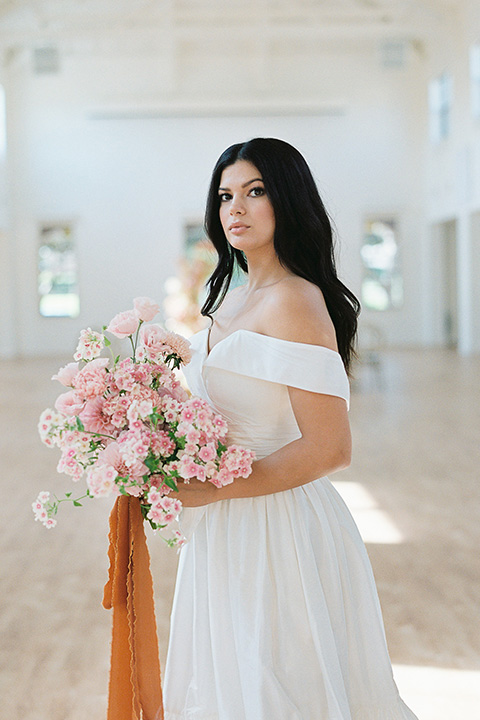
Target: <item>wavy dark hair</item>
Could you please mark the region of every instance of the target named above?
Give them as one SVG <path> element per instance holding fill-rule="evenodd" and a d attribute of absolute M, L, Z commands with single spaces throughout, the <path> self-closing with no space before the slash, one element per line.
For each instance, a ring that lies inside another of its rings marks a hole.
<path fill-rule="evenodd" d="M 223 152 L 214 168 L 208 194 L 205 217 L 205 231 L 218 253 L 218 263 L 207 283 L 208 296 L 201 310 L 202 315 L 209 317 L 221 304 L 227 292 L 237 265 L 248 274 L 247 261 L 242 251 L 234 248 L 228 243 L 219 218 L 220 201 L 218 190 L 223 170 L 238 160 L 248 161 L 258 169 L 262 177 L 266 193 L 273 207 L 275 217 L 274 248 L 281 264 L 295 274 L 317 285 L 322 291 L 328 311 L 334 324 L 339 352 L 348 372 L 355 350 L 355 343 L 360 303 L 352 292 L 338 279 L 336 270 L 332 226 L 307 163 L 299 151 L 285 141 L 271 138 L 256 138 L 245 142 L 232 145 Z"/>

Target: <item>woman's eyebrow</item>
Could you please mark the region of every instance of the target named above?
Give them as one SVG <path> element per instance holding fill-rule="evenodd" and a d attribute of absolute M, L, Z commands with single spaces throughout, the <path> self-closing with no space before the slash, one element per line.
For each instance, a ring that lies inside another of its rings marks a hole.
<path fill-rule="evenodd" d="M 259 182 L 263 182 L 263 179 L 261 178 L 255 178 L 253 179 L 248 181 L 241 186 L 242 188 L 246 188 L 246 187 L 254 182 L 261 181 Z M 231 188 L 223 187 L 219 187 L 218 190 L 221 191 L 229 191 L 230 189 Z"/>

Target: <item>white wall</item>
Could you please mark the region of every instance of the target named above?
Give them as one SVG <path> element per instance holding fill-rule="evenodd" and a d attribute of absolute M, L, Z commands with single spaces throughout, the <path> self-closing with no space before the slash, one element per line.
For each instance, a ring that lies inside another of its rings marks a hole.
<path fill-rule="evenodd" d="M 457 261 L 456 266 L 458 294 L 457 300 L 459 337 L 458 342 L 459 351 L 464 354 L 480 351 L 480 333 L 476 316 L 478 312 L 478 287 L 480 283 L 478 260 L 478 223 L 474 216 L 480 209 L 480 121 L 472 118 L 469 70 L 469 53 L 471 44 L 480 40 L 480 8 L 477 2 L 468 0 L 460 6 L 461 10 L 445 20 L 445 32 L 439 35 L 431 46 L 427 59 L 427 80 L 434 78 L 446 71 L 450 73 L 453 81 L 453 96 L 452 127 L 450 136 L 438 144 L 429 143 L 426 158 L 426 212 L 429 231 L 428 251 L 425 258 L 425 265 L 429 273 L 426 279 L 426 285 L 432 293 L 439 285 L 435 270 L 438 265 L 436 258 L 439 248 L 436 241 L 435 226 L 439 222 L 455 220 L 457 227 Z M 435 314 L 442 305 L 434 300 L 430 308 L 431 321 L 426 329 L 426 339 L 433 344 L 441 343 L 439 319 Z"/>
<path fill-rule="evenodd" d="M 271 56 L 267 77 L 276 78 L 259 96 L 262 80 L 255 75 L 255 62 L 241 63 L 241 53 L 208 82 L 224 57 L 189 44 L 175 70 L 178 86 L 172 95 L 172 70 L 165 56 L 148 53 L 130 56 L 124 52 L 103 52 L 82 45 L 61 51 L 61 72 L 53 75 L 34 75 L 28 49 L 18 53 L 4 71 L 9 125 L 10 244 L 14 257 L 15 342 L 0 344 L 0 353 L 39 354 L 68 353 L 74 348 L 79 330 L 86 325 L 99 326 L 118 311 L 129 307 L 133 297 L 142 293 L 162 300 L 165 278 L 174 273 L 181 246 L 184 221 L 201 217 L 211 168 L 221 151 L 230 144 L 257 135 L 281 137 L 297 146 L 306 155 L 340 235 L 340 274 L 358 295 L 361 277 L 359 254 L 363 217 L 374 212 L 391 212 L 398 216 L 406 302 L 402 309 L 381 314 L 364 312 L 363 321 L 379 323 L 391 344 L 422 344 L 428 311 L 420 261 L 426 245 L 422 167 L 426 132 L 424 61 L 411 51 L 404 69 L 384 69 L 380 64 L 374 42 L 355 42 L 305 47 L 303 53 Z M 75 320 L 40 317 L 37 309 L 36 254 L 40 221 L 73 220 L 80 265 L 81 316 Z M 138 118 L 108 118 L 105 111 L 119 109 Z M 5 337 L 7 321 L 1 318 L 1 337 Z M 138 111 L 150 107 L 152 118 Z"/>

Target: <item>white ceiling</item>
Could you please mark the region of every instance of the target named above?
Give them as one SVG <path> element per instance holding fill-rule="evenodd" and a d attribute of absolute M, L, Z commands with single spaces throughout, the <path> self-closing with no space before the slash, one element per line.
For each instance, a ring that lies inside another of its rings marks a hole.
<path fill-rule="evenodd" d="M 67 37 L 97 34 L 101 32 L 132 29 L 169 29 L 176 33 L 199 30 L 208 31 L 226 29 L 230 32 L 263 29 L 268 35 L 285 34 L 285 30 L 329 32 L 377 33 L 419 38 L 430 32 L 464 4 L 465 0 L 0 0 L 0 41 L 3 47 L 42 38 L 54 40 Z"/>

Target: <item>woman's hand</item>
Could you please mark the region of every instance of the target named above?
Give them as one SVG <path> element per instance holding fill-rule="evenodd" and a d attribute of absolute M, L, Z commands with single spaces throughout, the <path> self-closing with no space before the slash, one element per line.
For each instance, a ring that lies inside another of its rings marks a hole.
<path fill-rule="evenodd" d="M 178 482 L 178 493 L 175 493 L 171 496 L 181 501 L 183 506 L 188 507 L 200 507 L 211 503 L 218 499 L 216 496 L 219 492 L 218 488 L 208 481 L 202 482 L 196 479 L 192 479 L 187 483 L 182 481 Z"/>

